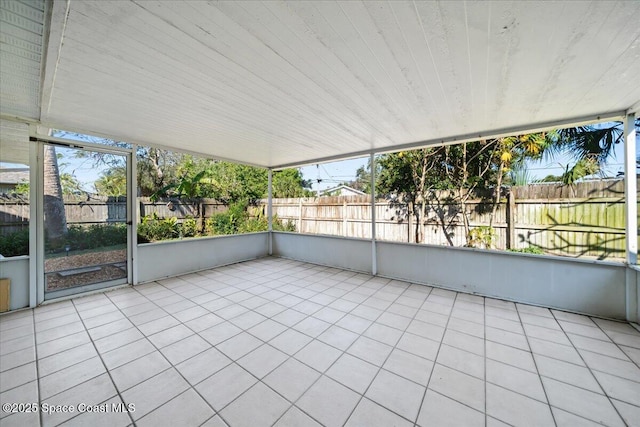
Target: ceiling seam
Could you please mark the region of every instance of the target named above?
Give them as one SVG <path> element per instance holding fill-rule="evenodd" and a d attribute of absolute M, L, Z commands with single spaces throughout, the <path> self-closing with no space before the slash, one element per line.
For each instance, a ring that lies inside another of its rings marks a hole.
<path fill-rule="evenodd" d="M 48 94 L 48 100 L 46 108 L 46 114 L 50 114 L 49 113 L 53 99 L 53 94 L 55 86 L 56 77 L 60 61 L 66 29 L 67 24 L 70 11 L 70 0 L 66 0 L 66 4 L 65 11 L 61 33 L 60 42 L 57 48 L 56 54 L 56 60 L 54 68 L 53 73 L 51 84 L 50 94 Z M 48 54 L 47 52 L 44 52 L 43 64 L 43 68 L 46 63 Z M 42 117 L 42 110 L 39 116 Z"/>

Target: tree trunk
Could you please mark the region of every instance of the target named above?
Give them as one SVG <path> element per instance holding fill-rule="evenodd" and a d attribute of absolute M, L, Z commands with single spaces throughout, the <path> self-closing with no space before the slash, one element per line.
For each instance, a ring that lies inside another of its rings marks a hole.
<path fill-rule="evenodd" d="M 44 145 L 44 219 L 45 231 L 49 239 L 50 243 L 57 243 L 67 234 L 67 226 L 60 175 L 55 147 L 51 145 Z"/>
<path fill-rule="evenodd" d="M 149 152 L 149 158 L 153 169 L 155 174 L 153 178 L 154 184 L 157 189 L 162 188 L 164 183 L 164 173 L 160 165 L 160 153 L 158 149 L 151 148 Z"/>
<path fill-rule="evenodd" d="M 469 190 L 465 191 L 463 188 L 459 188 L 459 200 L 465 235 L 466 244 L 468 247 L 471 239 L 470 234 L 470 223 L 468 214 L 467 209 L 467 205 L 466 203 L 468 199 L 470 194 Z"/>
<path fill-rule="evenodd" d="M 419 229 L 419 225 L 420 221 L 419 214 L 415 208 L 415 202 L 412 200 L 408 200 L 407 205 L 408 211 L 407 215 L 409 218 L 412 217 L 415 219 L 413 221 L 409 220 L 409 227 L 411 228 L 412 222 L 414 226 L 413 231 L 413 243 L 420 243 Z"/>
<path fill-rule="evenodd" d="M 462 174 L 462 182 L 459 191 L 460 202 L 461 212 L 462 216 L 465 235 L 465 240 L 468 247 L 470 240 L 470 228 L 469 219 L 467 213 L 467 207 L 466 202 L 468 198 L 468 190 L 466 193 L 464 190 L 464 186 L 468 179 L 467 156 L 467 143 L 463 143 L 463 151 Z"/>
<path fill-rule="evenodd" d="M 494 190 L 494 197 L 491 214 L 490 213 L 489 226 L 492 227 L 493 223 L 497 209 L 500 203 L 501 193 L 501 187 L 503 179 L 504 169 L 505 165 L 504 162 L 500 162 L 499 168 L 497 176 L 497 181 Z"/>
<path fill-rule="evenodd" d="M 427 208 L 426 205 L 426 201 L 424 197 L 423 197 L 421 201 L 420 210 L 420 223 L 419 225 L 420 227 L 421 243 L 425 243 L 426 239 L 425 233 L 426 213 Z"/>

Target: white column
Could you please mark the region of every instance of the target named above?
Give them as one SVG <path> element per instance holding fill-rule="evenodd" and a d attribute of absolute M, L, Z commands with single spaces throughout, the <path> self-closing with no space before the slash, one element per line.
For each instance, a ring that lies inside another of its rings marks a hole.
<path fill-rule="evenodd" d="M 127 221 L 131 223 L 129 227 L 129 265 L 128 267 L 130 283 L 134 285 L 138 284 L 138 258 L 137 225 L 139 217 L 139 206 L 137 198 L 137 159 L 136 155 L 137 151 L 137 145 L 132 143 L 132 150 L 128 163 L 129 165 L 128 170 L 127 207 Z"/>
<path fill-rule="evenodd" d="M 636 164 L 636 142 L 635 119 L 635 114 L 631 113 L 626 116 L 624 125 L 625 143 L 625 193 L 626 227 L 626 259 L 629 264 L 637 264 L 638 260 L 637 231 L 638 226 L 637 215 L 637 187 Z"/>
<path fill-rule="evenodd" d="M 268 200 L 267 209 L 268 231 L 268 254 L 272 256 L 272 237 L 273 225 L 272 204 L 272 196 L 273 192 L 272 187 L 272 176 L 273 174 L 272 169 L 268 169 Z"/>
<path fill-rule="evenodd" d="M 31 256 L 36 255 L 36 306 L 44 302 L 45 294 L 44 257 L 44 242 L 45 238 L 44 219 L 44 162 L 43 158 L 44 152 L 44 143 L 39 141 L 35 142 L 31 142 L 35 144 L 36 156 L 36 180 L 30 182 L 30 186 L 36 187 L 30 191 L 30 197 L 36 197 L 30 200 L 30 204 L 35 205 L 35 216 L 30 217 L 30 221 L 35 221 L 36 225 L 35 241 L 36 247 L 35 253 L 29 255 Z M 34 211 L 31 210 L 32 216 Z"/>
<path fill-rule="evenodd" d="M 29 284 L 29 307 L 33 308 L 37 306 L 38 302 L 37 294 L 38 284 L 38 262 L 40 262 L 38 247 L 39 238 L 37 237 L 42 228 L 38 226 L 38 206 L 42 204 L 38 200 L 39 164 L 38 159 L 39 147 L 39 143 L 33 141 L 25 142 L 29 144 L 29 159 L 30 175 L 29 180 L 30 184 L 29 193 Z"/>
<path fill-rule="evenodd" d="M 375 199 L 376 201 L 375 183 L 376 179 L 375 174 L 376 169 L 375 158 L 375 153 L 371 153 L 370 157 L 371 173 L 371 183 L 370 181 L 371 189 L 371 235 L 372 257 L 372 274 L 375 275 L 377 274 L 377 261 L 376 238 L 376 208 Z"/>

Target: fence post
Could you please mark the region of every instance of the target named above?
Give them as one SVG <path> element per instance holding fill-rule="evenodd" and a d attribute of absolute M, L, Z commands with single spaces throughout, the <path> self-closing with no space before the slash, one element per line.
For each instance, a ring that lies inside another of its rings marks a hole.
<path fill-rule="evenodd" d="M 343 221 L 343 236 L 347 237 L 347 203 L 346 198 L 343 198 L 343 207 L 342 211 Z"/>
<path fill-rule="evenodd" d="M 299 198 L 299 202 L 298 207 L 299 207 L 298 218 L 298 233 L 302 233 L 302 220 L 303 222 L 302 213 L 303 204 L 302 202 L 302 198 Z"/>
<path fill-rule="evenodd" d="M 205 235 L 206 227 L 206 219 L 205 221 L 206 207 L 205 200 L 204 198 L 200 198 L 198 202 L 198 213 L 200 224 L 200 232 Z"/>
<path fill-rule="evenodd" d="M 515 217 L 516 203 L 515 194 L 511 188 L 508 193 L 507 200 L 506 214 L 507 232 L 507 236 L 506 249 L 516 249 L 515 234 Z"/>
<path fill-rule="evenodd" d="M 415 242 L 414 235 L 415 237 L 414 227 L 413 220 L 414 222 L 413 208 L 413 204 L 410 202 L 408 202 L 407 205 L 408 228 L 408 234 L 407 238 L 408 243 L 415 243 Z"/>

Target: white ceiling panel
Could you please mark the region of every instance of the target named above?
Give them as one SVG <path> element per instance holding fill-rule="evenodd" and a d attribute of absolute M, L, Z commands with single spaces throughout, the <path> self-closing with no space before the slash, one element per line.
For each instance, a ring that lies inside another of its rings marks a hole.
<path fill-rule="evenodd" d="M 490 134 L 513 128 L 530 128 L 534 124 L 566 121 L 626 110 L 640 102 L 640 33 L 638 1 L 586 2 L 419 2 L 407 1 L 371 2 L 289 1 L 249 2 L 147 1 L 54 2 L 40 119 L 46 125 L 101 134 L 133 142 L 162 145 L 263 166 L 278 166 L 395 147 L 424 141 L 433 142 L 471 134 Z"/>
<path fill-rule="evenodd" d="M 26 123 L 22 123 L 8 120 L 0 119 L 0 162 L 12 163 L 16 163 L 25 165 L 29 165 L 29 127 Z"/>
<path fill-rule="evenodd" d="M 43 35 L 45 19 L 45 0 L 0 0 L 0 114 L 34 120 L 39 120 L 40 113 L 41 60 L 42 56 Z"/>

